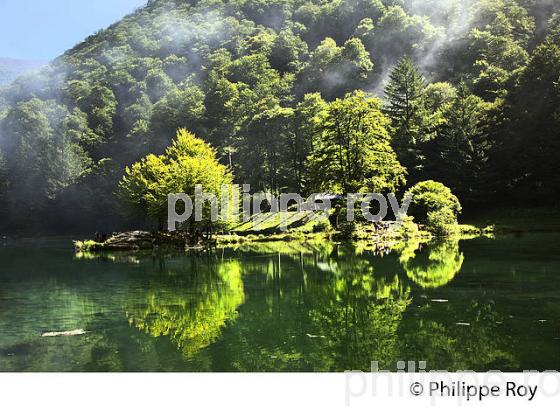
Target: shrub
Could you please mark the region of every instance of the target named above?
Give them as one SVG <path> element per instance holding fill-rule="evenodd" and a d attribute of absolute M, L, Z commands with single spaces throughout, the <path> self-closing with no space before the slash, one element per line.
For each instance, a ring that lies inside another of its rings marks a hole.
<path fill-rule="evenodd" d="M 446 208 L 436 211 L 432 211 L 428 213 L 426 225 L 427 229 L 431 232 L 437 235 L 443 236 L 450 235 L 457 232 L 458 229 L 457 218 L 450 209 Z"/>
<path fill-rule="evenodd" d="M 426 226 L 426 229 L 435 234 L 440 235 L 447 235 L 455 232 L 458 223 L 457 217 L 461 210 L 461 206 L 457 197 L 452 193 L 450 189 L 441 183 L 431 180 L 420 182 L 407 191 L 407 195 L 413 195 L 412 199 L 409 214 L 414 217 L 417 222 Z"/>

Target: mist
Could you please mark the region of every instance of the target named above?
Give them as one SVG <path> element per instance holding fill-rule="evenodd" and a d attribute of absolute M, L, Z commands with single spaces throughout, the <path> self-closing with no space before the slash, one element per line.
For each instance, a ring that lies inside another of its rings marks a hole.
<path fill-rule="evenodd" d="M 527 25 L 531 41 L 520 40 L 517 32 L 506 33 L 501 40 L 510 42 L 525 63 L 530 53 L 547 35 L 548 21 L 559 8 L 557 1 L 469 0 L 346 0 L 325 3 L 277 0 L 255 5 L 249 2 L 207 2 L 152 0 L 144 7 L 78 44 L 38 72 L 21 77 L 0 89 L 0 152 L 3 156 L 3 190 L 15 197 L 24 192 L 43 192 L 43 186 L 53 187 L 47 194 L 34 197 L 30 210 L 59 215 L 64 206 L 76 207 L 90 219 L 102 220 L 118 208 L 114 190 L 124 168 L 148 153 L 160 153 L 169 144 L 177 128 L 186 127 L 210 141 L 221 154 L 229 145 L 250 141 L 246 125 L 263 110 L 276 106 L 294 108 L 306 93 L 319 92 L 328 102 L 354 90 L 364 90 L 383 98 L 384 89 L 395 64 L 404 56 L 410 56 L 428 81 L 447 81 L 454 83 L 465 77 L 475 89 L 478 74 L 471 60 L 486 58 L 479 51 L 486 36 L 498 35 L 486 20 L 505 9 L 522 6 L 516 13 Z M 32 165 L 34 160 L 46 157 L 60 165 L 37 171 Z M 513 67 L 490 66 L 494 70 L 515 71 L 523 66 Z M 238 172 L 248 174 L 253 171 L 249 165 L 239 165 Z M 0 204 L 16 214 L 17 204 Z M 72 179 L 65 170 L 74 170 Z M 478 34 L 482 40 L 471 40 Z"/>

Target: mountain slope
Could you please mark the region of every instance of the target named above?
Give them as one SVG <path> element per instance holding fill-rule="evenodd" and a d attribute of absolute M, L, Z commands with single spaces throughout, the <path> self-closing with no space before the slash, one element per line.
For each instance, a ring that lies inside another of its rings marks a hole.
<path fill-rule="evenodd" d="M 292 153 L 293 135 L 305 135 L 298 115 L 313 99 L 309 93 L 319 93 L 327 102 L 358 89 L 380 94 L 394 64 L 405 55 L 411 56 L 428 81 L 447 81 L 455 85 L 463 78 L 473 92 L 490 103 L 501 104 L 515 86 L 536 45 L 553 35 L 550 28 L 535 30 L 535 14 L 541 23 L 549 21 L 555 9 L 530 9 L 524 1 L 452 0 L 233 0 L 152 0 L 144 7 L 74 47 L 30 79 L 18 80 L 0 92 L 0 176 L 6 200 L 3 209 L 17 227 L 31 216 L 54 215 L 60 223 L 93 220 L 100 223 L 116 213 L 115 186 L 125 167 L 149 152 L 161 152 L 174 136 L 176 128 L 185 127 L 212 143 L 232 166 L 238 181 L 247 182 L 259 189 L 269 189 L 271 177 L 281 189 L 297 189 L 302 185 L 293 180 L 293 157 L 307 158 L 309 143 L 300 144 L 301 151 Z M 435 170 L 433 175 L 445 175 L 445 170 Z"/>

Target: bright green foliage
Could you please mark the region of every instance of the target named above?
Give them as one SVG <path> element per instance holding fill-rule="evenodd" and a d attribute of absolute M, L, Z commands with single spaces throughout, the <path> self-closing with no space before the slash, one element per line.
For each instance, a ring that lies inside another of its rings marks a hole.
<path fill-rule="evenodd" d="M 341 193 L 395 191 L 405 183 L 405 170 L 399 163 L 392 148 L 388 130 L 389 120 L 380 110 L 381 103 L 379 99 L 366 96 L 362 91 L 347 94 L 344 99 L 338 99 L 328 104 L 325 115 L 315 139 L 311 162 L 312 172 L 315 178 L 315 186 L 319 190 Z"/>
<path fill-rule="evenodd" d="M 313 142 L 314 136 L 318 134 L 326 116 L 328 104 L 322 99 L 319 93 L 312 94 L 306 94 L 303 99 L 296 107 L 294 111 L 293 128 L 291 135 L 290 146 L 291 150 L 290 155 L 292 162 L 292 167 L 294 175 L 295 185 L 302 193 L 310 194 L 311 185 L 315 175 L 309 165 L 309 158 L 313 150 Z"/>
<path fill-rule="evenodd" d="M 163 287 L 156 287 L 147 294 L 144 300 L 138 299 L 126 309 L 128 319 L 131 325 L 151 336 L 156 337 L 167 336 L 171 341 L 187 358 L 191 358 L 219 338 L 223 329 L 227 323 L 237 318 L 237 309 L 245 300 L 242 278 L 242 271 L 239 261 L 231 260 L 215 265 L 200 263 L 197 267 L 197 281 L 184 283 L 185 279 L 190 276 L 174 272 L 176 281 Z M 195 292 L 192 286 L 198 286 Z M 184 293 L 185 288 L 190 290 Z"/>
<path fill-rule="evenodd" d="M 119 186 L 120 195 L 134 211 L 158 220 L 161 228 L 164 219 L 167 214 L 168 195 L 174 193 L 185 193 L 195 198 L 195 185 L 201 185 L 204 193 L 211 193 L 220 199 L 222 186 L 232 182 L 232 176 L 226 167 L 218 163 L 214 149 L 193 134 L 182 129 L 177 132 L 177 136 L 172 145 L 167 148 L 164 154 L 158 156 L 151 154 L 127 168 Z M 208 209 L 211 204 L 207 203 L 203 216 L 209 217 Z"/>
<path fill-rule="evenodd" d="M 272 67 L 282 73 L 287 72 L 298 72 L 302 67 L 302 62 L 308 57 L 308 45 L 296 34 L 290 29 L 284 29 L 277 34 L 279 35 L 275 38 L 270 51 L 270 62 Z"/>
<path fill-rule="evenodd" d="M 549 36 L 549 40 L 554 43 L 559 44 L 560 42 L 560 12 L 556 12 L 550 19 L 548 23 L 548 29 L 547 31 Z"/>
<path fill-rule="evenodd" d="M 473 52 L 477 55 L 482 55 L 487 56 L 487 58 L 476 60 L 473 66 L 476 76 L 473 81 L 475 89 L 483 96 L 489 100 L 505 95 L 505 88 L 510 77 L 513 72 L 527 63 L 528 57 L 527 51 L 510 37 L 505 36 L 501 37 L 496 37 L 489 32 L 474 30 L 471 35 L 472 46 Z"/>
<path fill-rule="evenodd" d="M 480 30 L 484 29 L 497 36 L 506 36 L 510 37 L 515 41 L 521 44 L 526 44 L 530 39 L 535 27 L 534 19 L 528 13 L 526 9 L 515 0 L 481 0 L 475 5 L 473 19 L 475 28 Z"/>
<path fill-rule="evenodd" d="M 283 106 L 284 91 L 290 88 L 294 77 L 289 72 L 282 77 L 276 70 L 272 69 L 266 58 L 260 54 L 251 55 L 232 62 L 228 53 L 218 53 L 213 56 L 215 66 L 210 73 L 208 80 L 208 90 L 206 99 L 207 117 L 215 119 L 207 124 L 212 130 L 209 140 L 228 148 L 228 156 L 238 177 L 245 183 L 251 183 L 256 188 L 277 190 L 285 185 L 285 179 L 290 173 L 281 167 L 289 165 L 286 148 L 288 144 L 288 133 L 291 114 L 291 108 Z"/>
<path fill-rule="evenodd" d="M 401 5 L 395 4 L 386 8 L 383 14 L 378 20 L 374 22 L 374 27 L 369 33 L 365 35 L 363 41 L 375 60 L 380 59 L 386 64 L 390 66 L 394 64 L 405 55 L 421 57 L 433 47 L 434 43 L 441 35 L 440 30 L 433 26 L 429 19 L 423 16 L 409 14 Z"/>
<path fill-rule="evenodd" d="M 429 176 L 433 172 L 438 174 L 440 167 L 440 163 L 434 158 L 439 158 L 440 153 L 435 136 L 437 136 L 436 131 L 447 121 L 446 114 L 457 95 L 457 89 L 451 84 L 447 82 L 435 82 L 426 86 L 424 95 L 425 103 L 425 108 L 429 115 L 429 119 L 431 135 L 431 139 L 425 142 L 421 145 L 422 151 L 421 155 L 424 159 L 423 176 Z"/>
<path fill-rule="evenodd" d="M 205 111 L 204 100 L 205 96 L 203 91 L 198 87 L 193 85 L 189 85 L 181 89 L 174 89 L 167 94 L 154 105 L 147 134 L 149 138 L 147 142 L 150 152 L 160 152 L 171 142 L 163 136 L 172 135 L 178 129 L 182 127 L 188 127 L 189 130 L 198 131 L 202 129 L 201 124 Z"/>
<path fill-rule="evenodd" d="M 429 250 L 427 261 L 423 258 L 416 255 L 414 251 L 410 252 L 403 252 L 399 259 L 408 277 L 419 286 L 424 289 L 431 289 L 441 287 L 451 282 L 461 269 L 464 261 L 464 255 L 459 251 L 459 239 L 450 239 L 439 243 Z"/>
<path fill-rule="evenodd" d="M 457 217 L 451 209 L 447 208 L 444 208 L 437 211 L 428 212 L 426 222 L 426 226 L 428 230 L 437 235 L 442 236 L 448 236 L 458 232 Z"/>
<path fill-rule="evenodd" d="M 443 107 L 450 103 L 456 95 L 456 91 L 455 87 L 451 84 L 446 82 L 435 82 L 427 85 L 424 92 L 426 108 L 429 112 L 433 114 L 439 111 L 441 111 Z"/>
<path fill-rule="evenodd" d="M 116 113 L 117 104 L 114 92 L 109 88 L 100 84 L 95 84 L 89 91 L 87 95 L 78 97 L 77 105 L 82 111 L 90 113 L 89 126 L 96 134 L 104 136 L 105 139 L 110 139 L 112 135 L 114 124 L 113 120 Z"/>
<path fill-rule="evenodd" d="M 439 182 L 430 180 L 419 182 L 407 191 L 406 195 L 412 195 L 412 200 L 408 214 L 414 217 L 416 222 L 425 225 L 427 229 L 437 234 L 445 234 L 449 233 L 449 227 L 457 224 L 457 217 L 462 209 L 458 199 L 451 191 L 448 187 Z"/>

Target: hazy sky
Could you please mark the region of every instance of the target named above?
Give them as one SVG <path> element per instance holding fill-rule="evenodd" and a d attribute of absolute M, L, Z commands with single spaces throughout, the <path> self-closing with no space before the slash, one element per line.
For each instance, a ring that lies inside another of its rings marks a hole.
<path fill-rule="evenodd" d="M 0 57 L 20 59 L 47 60 L 54 58 L 88 36 L 118 20 L 146 3 L 146 0 L 0 0 Z"/>

